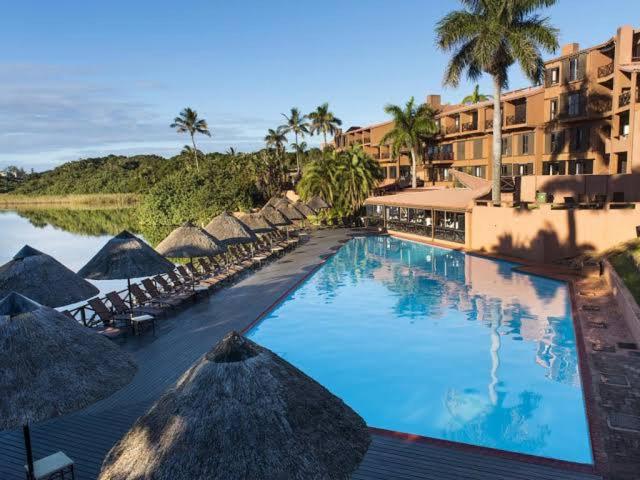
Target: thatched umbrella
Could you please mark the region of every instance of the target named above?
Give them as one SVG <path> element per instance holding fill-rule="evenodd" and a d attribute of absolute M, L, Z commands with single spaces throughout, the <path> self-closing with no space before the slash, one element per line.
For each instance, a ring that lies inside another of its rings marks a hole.
<path fill-rule="evenodd" d="M 136 370 L 135 364 L 130 356 L 105 337 L 81 325 L 56 310 L 39 304 L 13 291 L 0 302 L 0 406 L 0 429 L 10 429 L 23 426 L 29 474 L 33 476 L 33 460 L 30 437 L 29 424 L 75 411 L 106 397 L 130 382 Z"/>
<path fill-rule="evenodd" d="M 273 225 L 277 227 L 287 227 L 293 223 L 279 211 L 275 208 L 269 205 L 266 205 L 261 209 L 260 214 L 265 218 Z"/>
<path fill-rule="evenodd" d="M 330 208 L 330 206 L 325 200 L 318 196 L 313 196 L 307 203 L 308 206 L 317 211 L 318 210 L 326 209 Z"/>
<path fill-rule="evenodd" d="M 133 300 L 130 290 L 130 279 L 155 275 L 173 271 L 174 265 L 162 256 L 146 243 L 134 235 L 125 230 L 107 242 L 89 262 L 79 270 L 78 274 L 87 279 L 102 280 L 126 279 L 129 292 L 130 304 L 133 309 Z"/>
<path fill-rule="evenodd" d="M 310 207 L 306 204 L 301 202 L 296 202 L 295 204 L 294 202 L 294 207 L 307 217 L 316 215 L 316 211 Z"/>
<path fill-rule="evenodd" d="M 301 212 L 291 203 L 287 200 L 282 199 L 276 203 L 274 208 L 278 210 L 286 217 L 293 222 L 302 221 L 306 220 L 306 216 Z"/>
<path fill-rule="evenodd" d="M 10 261 L 0 267 L 0 300 L 14 291 L 33 299 L 41 304 L 53 307 L 58 307 L 78 302 L 99 294 L 99 289 L 63 265 L 52 257 L 29 246 L 25 245 Z"/>
<path fill-rule="evenodd" d="M 251 213 L 237 212 L 233 215 L 249 228 L 257 235 L 262 234 L 268 233 L 274 231 L 276 227 L 267 220 L 264 216 L 259 213 Z"/>
<path fill-rule="evenodd" d="M 165 257 L 174 258 L 183 258 L 204 257 L 213 256 L 218 254 L 224 252 L 225 248 L 219 241 L 201 228 L 189 222 L 187 222 L 175 229 L 156 247 L 156 251 Z"/>
<path fill-rule="evenodd" d="M 288 199 L 286 197 L 274 196 L 273 196 L 266 202 L 265 206 L 268 206 L 275 207 L 275 205 L 279 202 L 283 200 L 287 202 L 288 202 Z"/>
<path fill-rule="evenodd" d="M 224 212 L 213 218 L 205 228 L 208 233 L 216 238 L 221 243 L 227 246 L 248 243 L 252 243 L 257 240 L 257 236 L 247 226 L 231 214 Z"/>
<path fill-rule="evenodd" d="M 167 391 L 146 414 L 138 419 L 132 428 L 111 450 L 105 459 L 99 480 L 279 479 L 327 479 L 348 478 L 360 463 L 370 443 L 369 433 L 364 420 L 342 401 L 314 380 L 272 352 L 232 331 L 197 363 L 186 372 L 173 388 Z"/>

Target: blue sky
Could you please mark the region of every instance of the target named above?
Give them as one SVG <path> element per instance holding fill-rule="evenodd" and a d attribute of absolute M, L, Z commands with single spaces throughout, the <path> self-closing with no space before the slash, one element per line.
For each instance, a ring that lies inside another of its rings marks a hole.
<path fill-rule="evenodd" d="M 433 30 L 437 20 L 460 4 L 456 1 L 399 0 L 323 1 L 209 1 L 171 2 L 156 0 L 56 1 L 22 0 L 3 4 L 0 30 L 0 167 L 10 164 L 41 170 L 68 160 L 108 154 L 156 153 L 171 157 L 188 141 L 168 128 L 173 118 L 185 105 L 195 108 L 209 123 L 214 137 L 200 140 L 199 147 L 206 151 L 225 151 L 230 145 L 244 151 L 260 148 L 266 129 L 281 124 L 281 114 L 294 105 L 307 112 L 326 100 L 345 126 L 385 121 L 384 104 L 402 102 L 412 95 L 422 100 L 427 93 L 442 93 L 444 101 L 458 101 L 474 87 L 465 81 L 457 90 L 442 87 L 442 76 L 447 57 L 435 48 Z M 611 37 L 619 25 L 640 19 L 640 3 L 636 0 L 561 0 L 547 12 L 553 24 L 560 29 L 560 44 L 575 41 L 587 47 Z M 510 80 L 512 89 L 528 85 L 515 67 Z M 489 92 L 488 78 L 480 85 Z M 318 143 L 317 136 L 307 142 Z"/>

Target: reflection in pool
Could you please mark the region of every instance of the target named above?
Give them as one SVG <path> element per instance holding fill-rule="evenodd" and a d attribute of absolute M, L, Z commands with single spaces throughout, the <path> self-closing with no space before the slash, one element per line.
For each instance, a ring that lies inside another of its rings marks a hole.
<path fill-rule="evenodd" d="M 253 339 L 280 354 L 333 391 L 359 412 L 370 426 L 529 454 L 584 463 L 593 463 L 584 408 L 568 290 L 564 283 L 513 271 L 515 265 L 386 237 L 370 237 L 352 240 L 248 333 Z"/>

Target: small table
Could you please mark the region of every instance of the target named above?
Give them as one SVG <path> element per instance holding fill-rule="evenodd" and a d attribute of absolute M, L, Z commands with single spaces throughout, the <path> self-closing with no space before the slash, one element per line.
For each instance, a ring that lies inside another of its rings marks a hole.
<path fill-rule="evenodd" d="M 133 327 L 134 334 L 139 333 L 140 329 L 140 325 L 148 322 L 152 323 L 153 332 L 155 335 L 155 317 L 151 315 L 140 315 L 136 316 L 132 316 L 130 319 Z"/>
<path fill-rule="evenodd" d="M 58 452 L 56 453 L 41 459 L 34 462 L 34 476 L 35 480 L 51 480 L 55 478 L 64 479 L 67 473 L 69 473 L 72 480 L 75 480 L 74 466 L 74 462 L 62 452 Z M 29 480 L 28 467 L 27 465 L 24 466 L 27 471 L 27 479 Z"/>

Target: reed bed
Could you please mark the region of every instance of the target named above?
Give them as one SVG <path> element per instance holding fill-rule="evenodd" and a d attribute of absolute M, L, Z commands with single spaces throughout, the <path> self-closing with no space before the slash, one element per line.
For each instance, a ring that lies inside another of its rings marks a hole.
<path fill-rule="evenodd" d="M 14 194 L 0 194 L 0 206 L 5 208 L 25 206 L 52 207 L 80 207 L 84 206 L 99 207 L 121 208 L 135 206 L 140 202 L 141 198 L 140 194 L 85 194 L 63 195 L 41 195 L 37 196 Z"/>

